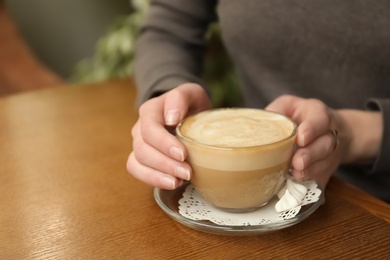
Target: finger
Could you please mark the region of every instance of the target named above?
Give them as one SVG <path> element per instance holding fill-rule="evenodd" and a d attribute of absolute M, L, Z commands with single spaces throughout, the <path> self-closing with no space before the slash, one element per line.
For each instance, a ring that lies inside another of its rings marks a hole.
<path fill-rule="evenodd" d="M 299 124 L 297 135 L 297 144 L 302 147 L 310 143 L 321 135 L 325 134 L 329 130 L 330 124 L 329 108 L 322 102 L 318 100 L 314 99 L 309 99 L 302 102 L 300 102 L 297 106 L 293 116 L 293 120 L 297 121 Z"/>
<path fill-rule="evenodd" d="M 333 136 L 329 133 L 330 134 L 323 135 L 319 137 L 312 142 L 308 145 L 302 148 L 299 148 L 295 153 L 292 159 L 292 164 L 293 168 L 297 170 L 302 171 L 309 167 L 314 163 L 325 158 L 331 154 L 334 150 L 335 141 Z"/>
<path fill-rule="evenodd" d="M 335 158 L 329 159 L 331 158 L 326 158 L 328 159 L 320 160 L 313 164 L 309 167 L 302 171 L 301 171 L 294 169 L 292 171 L 292 175 L 295 179 L 299 181 L 308 180 L 315 180 L 320 187 L 320 188 L 324 188 L 330 178 L 335 172 L 337 168 L 338 162 Z"/>
<path fill-rule="evenodd" d="M 295 106 L 299 103 L 297 102 L 303 101 L 303 99 L 295 96 L 289 95 L 282 95 L 271 102 L 265 109 L 271 111 L 285 115 L 291 118 L 293 117 L 293 113 L 295 110 Z"/>
<path fill-rule="evenodd" d="M 210 108 L 211 106 L 210 100 L 205 91 L 200 85 L 191 83 L 186 83 L 169 92 L 165 96 L 165 103 L 164 112 L 165 124 L 169 126 L 177 125 L 185 116 L 203 110 Z"/>
<path fill-rule="evenodd" d="M 187 163 L 183 162 L 179 162 L 171 158 L 160 152 L 156 149 L 146 143 L 141 139 L 135 139 L 133 145 L 135 160 L 136 158 L 137 162 L 143 165 L 156 170 L 173 176 L 185 180 L 190 180 L 191 174 L 191 168 Z"/>
<path fill-rule="evenodd" d="M 176 90 L 172 91 L 165 96 L 164 109 L 164 119 L 165 125 L 170 126 L 174 126 L 178 124 L 184 117 L 187 113 L 188 109 L 188 105 L 186 97 L 182 95 L 183 94 Z"/>
<path fill-rule="evenodd" d="M 137 159 L 128 161 L 128 169 L 134 164 L 143 164 L 149 168 L 153 168 L 158 171 L 170 174 L 181 179 L 189 180 L 190 176 L 190 166 L 186 163 L 179 164 L 174 160 L 164 155 L 144 142 L 140 133 L 140 123 L 138 120 L 132 129 L 133 143 L 133 152 L 131 156 L 141 158 L 141 160 Z M 139 166 L 132 170 L 133 175 L 140 176 L 137 169 L 138 168 L 143 168 Z M 169 184 L 169 178 L 161 181 L 165 181 L 165 184 L 161 184 L 166 188 L 171 184 Z M 154 185 L 152 184 L 156 183 L 151 180 L 146 180 L 149 184 Z M 138 179 L 143 179 L 145 178 L 139 177 Z M 173 183 L 177 184 L 180 182 L 175 182 Z M 149 177 L 145 176 L 146 179 Z"/>
<path fill-rule="evenodd" d="M 306 114 L 305 120 L 299 125 L 297 132 L 297 144 L 301 147 L 303 147 L 310 143 L 315 139 L 322 135 L 328 131 L 330 126 L 330 120 L 327 113 L 323 113 L 323 111 L 315 110 Z"/>
<path fill-rule="evenodd" d="M 183 181 L 170 175 L 166 174 L 154 169 L 150 168 L 139 163 L 136 159 L 133 152 L 129 156 L 127 163 L 127 169 L 130 174 L 137 179 L 152 186 L 157 187 L 163 189 L 173 190 L 182 185 Z"/>
<path fill-rule="evenodd" d="M 166 93 L 155 100 L 155 102 L 150 102 L 140 110 L 141 126 L 141 134 L 144 141 L 148 143 L 165 154 L 179 161 L 184 161 L 186 155 L 186 151 L 182 143 L 173 136 L 171 135 L 167 135 L 168 131 L 167 132 L 164 125 L 175 125 L 188 114 L 197 112 L 211 107 L 210 101 L 205 91 L 201 86 L 191 83 L 184 84 Z M 161 111 L 165 110 L 161 115 Z"/>
<path fill-rule="evenodd" d="M 178 161 L 184 161 L 186 154 L 185 149 L 183 145 L 176 137 L 171 134 L 165 129 L 165 125 L 163 116 L 161 112 L 162 108 L 161 109 L 162 104 L 156 100 L 156 102 L 149 102 L 146 106 L 141 107 L 140 112 L 140 118 L 139 127 L 136 134 L 140 135 L 143 141 L 147 143 L 162 153 Z"/>
<path fill-rule="evenodd" d="M 137 121 L 132 128 L 131 132 L 132 136 L 132 138 L 133 140 L 137 138 L 140 138 L 141 134 L 140 136 L 140 122 L 138 119 Z"/>
<path fill-rule="evenodd" d="M 293 96 L 284 95 L 279 98 L 266 107 L 266 109 L 283 114 L 289 117 L 299 125 L 297 133 L 297 144 L 302 147 L 308 144 L 321 135 L 323 135 L 330 128 L 330 112 L 328 107 L 322 102 L 316 99 L 304 99 Z"/>

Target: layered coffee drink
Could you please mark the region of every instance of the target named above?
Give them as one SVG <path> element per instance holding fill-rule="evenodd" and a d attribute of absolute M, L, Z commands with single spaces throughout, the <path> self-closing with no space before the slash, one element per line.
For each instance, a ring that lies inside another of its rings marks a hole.
<path fill-rule="evenodd" d="M 177 127 L 176 132 L 179 139 L 185 145 L 188 154 L 187 159 L 193 170 L 191 182 L 197 191 L 209 202 L 217 207 L 228 211 L 241 212 L 253 210 L 266 204 L 279 190 L 287 175 L 295 143 L 296 125 L 293 121 L 283 115 L 258 109 L 236 108 L 218 109 L 205 111 L 189 117 L 182 121 Z"/>

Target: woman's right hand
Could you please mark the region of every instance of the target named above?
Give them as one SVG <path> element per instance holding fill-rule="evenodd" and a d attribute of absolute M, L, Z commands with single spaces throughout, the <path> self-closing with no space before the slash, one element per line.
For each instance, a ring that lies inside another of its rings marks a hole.
<path fill-rule="evenodd" d="M 175 127 L 183 118 L 191 114 L 211 108 L 211 103 L 209 98 L 205 91 L 200 85 L 193 83 L 186 83 L 162 95 L 147 101 L 140 107 L 138 120 L 132 129 L 133 145 L 133 150 L 130 155 L 127 162 L 127 169 L 130 174 L 136 178 L 148 184 L 159 188 L 172 190 L 180 186 L 184 180 L 189 180 L 191 176 L 191 168 L 189 164 L 184 161 L 186 157 L 186 150 L 182 143 L 173 135 L 169 132 L 169 128 Z"/>

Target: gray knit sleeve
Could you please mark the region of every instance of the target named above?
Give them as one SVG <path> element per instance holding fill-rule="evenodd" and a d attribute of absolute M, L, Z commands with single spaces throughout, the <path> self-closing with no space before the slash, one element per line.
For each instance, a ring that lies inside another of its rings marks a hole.
<path fill-rule="evenodd" d="M 390 99 L 381 99 L 376 98 L 376 99 L 369 99 L 367 105 L 370 110 L 381 111 L 383 116 L 383 135 L 380 153 L 377 158 L 370 172 L 374 174 L 377 173 L 390 173 L 390 156 L 389 158 L 390 152 Z"/>
<path fill-rule="evenodd" d="M 203 57 L 205 50 L 205 33 L 210 22 L 214 21 L 216 18 L 215 10 L 216 6 L 216 1 L 210 0 L 152 0 L 150 3 L 150 11 L 146 22 L 141 30 L 141 34 L 137 42 L 135 60 L 134 76 L 137 87 L 138 96 L 137 101 L 138 106 L 148 99 L 161 93 L 169 90 L 183 83 L 192 82 L 205 86 L 199 76 L 201 75 Z"/>

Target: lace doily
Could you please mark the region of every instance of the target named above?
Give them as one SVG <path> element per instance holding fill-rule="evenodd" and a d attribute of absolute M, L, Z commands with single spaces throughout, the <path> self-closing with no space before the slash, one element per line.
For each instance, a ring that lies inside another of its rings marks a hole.
<path fill-rule="evenodd" d="M 321 194 L 321 190 L 317 188 L 317 184 L 313 181 L 307 181 L 301 184 L 306 186 L 308 190 L 303 200 L 301 205 L 287 211 L 279 213 L 275 210 L 275 205 L 279 199 L 276 196 L 266 205 L 253 212 L 243 213 L 232 213 L 220 210 L 207 202 L 201 196 L 194 188 L 191 184 L 186 187 L 182 197 L 179 201 L 179 213 L 186 218 L 194 220 L 208 220 L 218 225 L 233 226 L 248 226 L 269 224 L 293 218 L 300 212 L 302 206 L 317 202 Z"/>

